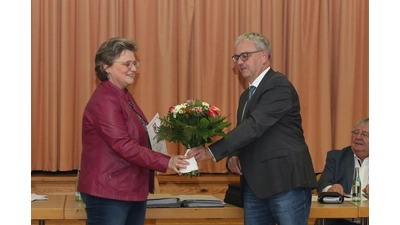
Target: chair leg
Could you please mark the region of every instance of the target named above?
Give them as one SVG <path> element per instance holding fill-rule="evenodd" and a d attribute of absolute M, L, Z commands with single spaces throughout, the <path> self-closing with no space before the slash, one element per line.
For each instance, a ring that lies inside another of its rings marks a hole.
<path fill-rule="evenodd" d="M 361 219 L 361 223 L 359 224 L 364 225 L 369 225 L 369 218 L 364 218 L 366 217 L 362 218 Z"/>
<path fill-rule="evenodd" d="M 315 225 L 325 225 L 325 219 L 323 218 L 318 218 L 317 220 L 316 218 Z"/>

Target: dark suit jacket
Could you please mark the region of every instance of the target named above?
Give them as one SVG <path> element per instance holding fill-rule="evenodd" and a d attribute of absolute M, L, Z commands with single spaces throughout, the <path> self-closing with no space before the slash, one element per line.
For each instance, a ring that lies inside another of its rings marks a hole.
<path fill-rule="evenodd" d="M 345 193 L 349 194 L 351 193 L 351 189 L 354 171 L 354 154 L 350 145 L 341 150 L 332 150 L 327 153 L 327 155 L 325 167 L 318 182 L 317 192 L 322 192 L 322 189 L 329 185 L 333 185 L 333 184 L 337 183 L 342 185 Z"/>
<path fill-rule="evenodd" d="M 316 178 L 308 148 L 304 139 L 303 133 L 299 99 L 296 90 L 284 74 L 273 71 L 271 67 L 255 91 L 251 100 L 246 103 L 248 96 L 248 89 L 242 93 L 239 101 L 239 105 L 237 114 L 238 124 L 233 130 L 228 133 L 228 137 L 224 138 L 209 146 L 209 147 L 215 158 L 218 161 L 236 151 L 241 164 L 244 177 L 255 194 L 260 198 L 265 198 L 281 192 L 290 191 L 297 187 L 316 188 Z M 246 108 L 242 118 L 242 114 L 245 104 Z"/>

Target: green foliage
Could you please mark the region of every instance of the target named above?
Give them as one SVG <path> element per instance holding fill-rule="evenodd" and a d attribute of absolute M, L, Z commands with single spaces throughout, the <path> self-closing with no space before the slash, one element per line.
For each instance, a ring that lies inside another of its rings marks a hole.
<path fill-rule="evenodd" d="M 207 143 L 212 143 L 212 137 L 219 136 L 226 137 L 226 134 L 223 130 L 231 125 L 231 122 L 223 121 L 228 117 L 224 116 L 221 116 L 219 108 L 197 99 L 195 101 L 189 100 L 185 103 L 173 106 L 171 106 L 167 115 L 160 119 L 161 123 L 157 134 L 157 141 L 165 140 L 170 142 L 181 143 L 188 149 L 198 146 L 203 146 Z M 191 171 L 188 176 L 190 177 L 199 175 L 198 171 Z"/>
<path fill-rule="evenodd" d="M 226 134 L 223 130 L 232 124 L 223 120 L 227 117 L 219 115 L 219 109 L 214 106 L 210 106 L 206 103 L 196 100 L 194 104 L 186 103 L 171 107 L 169 113 L 164 118 L 160 118 L 162 124 L 158 128 L 157 141 L 165 140 L 183 144 L 187 149 L 213 142 L 212 141 L 211 137 L 219 136 L 226 137 Z"/>

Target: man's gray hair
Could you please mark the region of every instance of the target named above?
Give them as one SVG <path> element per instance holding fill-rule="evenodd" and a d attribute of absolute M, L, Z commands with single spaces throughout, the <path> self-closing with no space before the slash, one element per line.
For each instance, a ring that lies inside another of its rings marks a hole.
<path fill-rule="evenodd" d="M 241 35 L 237 38 L 234 44 L 234 46 L 236 46 L 240 43 L 246 41 L 252 41 L 255 43 L 257 50 L 266 50 L 268 53 L 269 58 L 270 58 L 272 49 L 271 50 L 271 46 L 267 38 L 264 36 L 258 33 L 254 32 L 249 32 Z"/>

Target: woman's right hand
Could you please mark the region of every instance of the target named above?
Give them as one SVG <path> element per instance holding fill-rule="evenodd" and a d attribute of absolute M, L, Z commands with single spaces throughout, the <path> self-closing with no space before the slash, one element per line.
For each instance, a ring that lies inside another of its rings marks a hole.
<path fill-rule="evenodd" d="M 178 155 L 176 156 L 172 156 L 170 159 L 168 166 L 168 168 L 173 170 L 178 173 L 180 173 L 180 168 L 185 169 L 190 164 L 187 160 L 186 162 L 187 157 L 183 155 Z"/>

